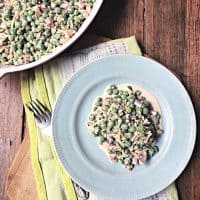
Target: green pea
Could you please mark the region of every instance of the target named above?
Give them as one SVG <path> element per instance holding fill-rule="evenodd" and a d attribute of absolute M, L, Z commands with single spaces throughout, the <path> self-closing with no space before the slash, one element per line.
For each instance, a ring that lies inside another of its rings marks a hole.
<path fill-rule="evenodd" d="M 44 45 L 41 43 L 40 42 L 37 46 L 38 51 L 39 50 L 43 50 L 44 49 Z"/>
<path fill-rule="evenodd" d="M 21 41 L 22 42 L 18 42 L 17 47 L 18 49 L 22 49 L 23 47 L 23 42 Z"/>
<path fill-rule="evenodd" d="M 116 85 L 110 85 L 110 89 L 114 90 L 118 88 L 117 87 Z"/>
<path fill-rule="evenodd" d="M 135 129 L 132 125 L 129 129 L 130 134 L 131 133 L 134 133 L 135 131 Z"/>
<path fill-rule="evenodd" d="M 113 90 L 112 89 L 108 89 L 107 92 L 108 95 L 112 95 L 113 94 Z"/>
<path fill-rule="evenodd" d="M 124 100 L 128 99 L 126 98 L 128 97 L 124 94 L 120 97 Z"/>
<path fill-rule="evenodd" d="M 74 11 L 74 9 L 72 5 L 71 7 L 69 3 L 68 8 L 67 10 L 69 14 L 72 14 Z"/>
<path fill-rule="evenodd" d="M 123 102 L 121 101 L 123 100 L 119 97 L 115 100 L 119 103 Z"/>
<path fill-rule="evenodd" d="M 46 19 L 48 17 L 48 13 L 45 13 L 41 16 Z"/>
<path fill-rule="evenodd" d="M 129 132 L 127 133 L 124 134 L 124 135 L 126 139 L 131 139 L 133 137 L 133 133 Z"/>
<path fill-rule="evenodd" d="M 142 123 L 139 127 L 139 130 L 140 134 L 144 135 L 143 134 L 145 133 L 146 129 L 144 125 Z"/>
<path fill-rule="evenodd" d="M 124 159 L 124 164 L 127 165 L 131 164 L 132 160 L 130 157 Z"/>
<path fill-rule="evenodd" d="M 59 40 L 61 38 L 61 34 L 57 33 L 55 36 L 55 39 Z"/>
<path fill-rule="evenodd" d="M 22 24 L 18 21 L 15 21 L 15 28 L 18 29 L 21 25 Z"/>
<path fill-rule="evenodd" d="M 26 31 L 30 31 L 31 30 L 31 26 L 27 25 L 25 28 Z"/>
<path fill-rule="evenodd" d="M 10 34 L 15 35 L 17 32 L 16 28 L 12 28 L 11 30 L 10 28 Z"/>
<path fill-rule="evenodd" d="M 100 97 L 98 97 L 97 100 L 98 102 L 102 102 L 104 100 Z"/>
<path fill-rule="evenodd" d="M 103 129 L 107 128 L 107 122 L 105 120 L 101 125 L 102 130 Z"/>
<path fill-rule="evenodd" d="M 149 107 L 150 106 L 150 102 L 149 102 L 146 100 L 144 100 L 143 103 L 146 107 Z"/>
<path fill-rule="evenodd" d="M 129 95 L 128 91 L 124 91 L 124 95 L 128 97 Z"/>
<path fill-rule="evenodd" d="M 123 90 L 119 90 L 119 94 L 120 96 L 123 95 Z"/>
<path fill-rule="evenodd" d="M 27 21 L 30 22 L 32 21 L 32 17 L 28 15 L 27 17 Z"/>
<path fill-rule="evenodd" d="M 37 4 L 37 0 L 32 0 L 31 3 L 33 5 Z"/>
<path fill-rule="evenodd" d="M 49 45 L 49 43 L 47 42 L 45 42 L 44 45 L 47 49 Z"/>
<path fill-rule="evenodd" d="M 97 127 L 95 127 L 94 131 L 96 134 L 100 134 L 98 133 L 102 130 L 101 129 L 98 125 Z"/>
<path fill-rule="evenodd" d="M 134 103 L 135 99 L 135 96 L 133 95 L 131 95 L 128 97 L 129 101 L 129 102 Z"/>
<path fill-rule="evenodd" d="M 157 132 L 158 135 L 160 135 L 164 132 L 163 131 L 162 129 L 158 129 Z"/>
<path fill-rule="evenodd" d="M 30 47 L 30 51 L 33 52 L 35 51 L 35 49 L 32 45 L 32 47 Z"/>
<path fill-rule="evenodd" d="M 30 49 L 26 47 L 25 49 L 24 47 L 23 53 L 27 54 L 30 53 Z"/>
<path fill-rule="evenodd" d="M 34 13 L 34 11 L 33 10 L 29 10 L 28 13 L 29 15 L 33 15 Z"/>
<path fill-rule="evenodd" d="M 9 41 L 13 41 L 15 37 L 13 36 L 15 35 L 9 35 L 8 37 Z"/>
<path fill-rule="evenodd" d="M 115 89 L 113 91 L 114 96 L 115 94 L 116 96 L 119 92 L 119 90 Z"/>
<path fill-rule="evenodd" d="M 60 5 L 62 2 L 62 0 L 56 0 L 56 5 Z"/>
<path fill-rule="evenodd" d="M 102 106 L 102 103 L 97 101 L 95 104 L 95 106 L 100 107 L 98 106 Z"/>
<path fill-rule="evenodd" d="M 7 53 L 3 52 L 5 53 L 2 53 L 2 57 L 6 58 L 8 56 Z"/>
<path fill-rule="evenodd" d="M 127 147 L 126 149 L 125 147 L 124 152 L 126 155 L 130 154 L 130 151 Z"/>
<path fill-rule="evenodd" d="M 117 113 L 118 111 L 118 109 L 114 107 L 111 109 L 112 114 L 113 113 Z"/>
<path fill-rule="evenodd" d="M 92 113 L 89 117 L 90 120 L 93 121 L 95 120 L 95 117 Z"/>
<path fill-rule="evenodd" d="M 30 62 L 34 62 L 35 60 L 33 56 L 30 58 Z"/>
<path fill-rule="evenodd" d="M 34 35 L 31 31 L 27 37 L 28 41 L 33 41 L 34 37 Z"/>
<path fill-rule="evenodd" d="M 122 158 L 118 160 L 122 163 L 120 164 L 124 164 L 124 159 Z"/>
<path fill-rule="evenodd" d="M 124 131 L 128 130 L 128 125 L 126 124 L 122 124 L 121 127 L 122 130 Z"/>
<path fill-rule="evenodd" d="M 130 103 L 128 107 L 132 110 L 134 109 L 134 104 L 133 104 L 129 102 Z"/>
<path fill-rule="evenodd" d="M 104 136 L 100 136 L 99 139 L 99 143 L 102 145 L 106 139 L 105 138 Z"/>
<path fill-rule="evenodd" d="M 83 15 L 84 14 L 79 14 L 79 17 L 82 22 L 85 18 Z"/>
<path fill-rule="evenodd" d="M 124 142 L 125 147 L 130 147 L 132 143 L 129 139 L 126 139 Z"/>
<path fill-rule="evenodd" d="M 40 21 L 39 20 L 35 20 L 35 24 L 36 26 L 40 25 Z"/>
<path fill-rule="evenodd" d="M 155 154 L 155 152 L 154 148 L 150 148 L 146 151 L 148 152 L 148 156 L 151 157 Z"/>
<path fill-rule="evenodd" d="M 136 107 L 136 113 L 139 114 L 142 112 L 142 108 L 141 108 L 137 106 Z"/>
<path fill-rule="evenodd" d="M 103 111 L 107 112 L 109 110 L 109 106 L 105 105 L 102 107 Z"/>
<path fill-rule="evenodd" d="M 142 112 L 144 115 L 148 115 L 149 113 L 149 109 L 146 107 L 145 106 L 142 110 Z"/>
<path fill-rule="evenodd" d="M 132 110 L 129 106 L 127 109 L 127 113 L 129 113 L 129 115 L 132 111 Z"/>
<path fill-rule="evenodd" d="M 23 53 L 22 49 L 18 49 L 17 52 L 18 55 L 22 55 Z"/>
<path fill-rule="evenodd" d="M 107 126 L 109 129 L 113 128 L 113 127 L 115 124 L 115 122 L 113 121 L 109 121 L 107 125 Z"/>
<path fill-rule="evenodd" d="M 48 37 L 51 35 L 51 30 L 49 29 L 47 29 L 44 33 L 45 36 Z"/>

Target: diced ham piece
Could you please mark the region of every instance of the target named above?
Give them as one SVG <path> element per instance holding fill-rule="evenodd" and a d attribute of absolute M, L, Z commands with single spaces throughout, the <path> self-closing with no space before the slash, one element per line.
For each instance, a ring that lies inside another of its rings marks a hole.
<path fill-rule="evenodd" d="M 1 53 L 5 50 L 5 46 L 0 46 L 0 53 Z"/>
<path fill-rule="evenodd" d="M 69 2 L 65 1 L 60 5 L 61 8 L 66 9 L 67 9 L 68 5 L 68 3 Z"/>
<path fill-rule="evenodd" d="M 23 56 L 26 63 L 29 63 L 30 61 L 31 55 L 27 54 L 24 54 Z"/>
<path fill-rule="evenodd" d="M 35 12 L 36 16 L 38 19 L 42 14 L 40 7 L 41 6 L 35 6 L 34 10 L 35 8 Z"/>
<path fill-rule="evenodd" d="M 89 14 L 86 10 L 82 9 L 80 10 L 79 10 L 82 15 L 86 18 L 90 15 Z"/>
<path fill-rule="evenodd" d="M 142 105 L 140 101 L 139 100 L 135 100 L 135 105 L 139 107 L 143 106 Z"/>
<path fill-rule="evenodd" d="M 116 155 L 111 154 L 110 157 L 110 158 L 112 162 L 116 162 Z"/>
<path fill-rule="evenodd" d="M 134 157 L 132 158 L 132 162 L 135 166 L 138 162 L 138 159 Z"/>
<path fill-rule="evenodd" d="M 0 42 L 2 42 L 7 39 L 8 36 L 6 35 L 8 34 L 0 33 Z"/>
<path fill-rule="evenodd" d="M 88 6 L 86 8 L 87 13 L 90 14 L 91 10 L 91 8 L 92 7 Z"/>
<path fill-rule="evenodd" d="M 49 28 L 54 28 L 55 26 L 53 22 L 53 20 L 47 20 L 46 23 L 46 27 Z"/>
<path fill-rule="evenodd" d="M 139 157 L 139 163 L 140 165 L 144 164 L 147 160 L 147 151 L 145 150 L 141 151 L 140 150 Z"/>
<path fill-rule="evenodd" d="M 103 148 L 107 150 L 108 150 L 110 145 L 109 144 L 108 142 L 104 142 L 102 145 Z"/>
<path fill-rule="evenodd" d="M 76 4 L 79 8 L 80 9 L 84 9 L 85 5 L 83 2 L 77 2 L 77 4 Z"/>

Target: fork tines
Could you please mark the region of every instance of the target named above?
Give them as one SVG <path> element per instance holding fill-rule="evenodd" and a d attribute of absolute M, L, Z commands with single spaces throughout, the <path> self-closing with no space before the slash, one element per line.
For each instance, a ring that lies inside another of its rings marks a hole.
<path fill-rule="evenodd" d="M 26 107 L 33 113 L 35 118 L 41 123 L 46 122 L 46 121 L 51 119 L 51 112 L 48 107 L 43 104 L 37 99 L 36 100 L 32 100 L 32 101 L 26 104 Z"/>

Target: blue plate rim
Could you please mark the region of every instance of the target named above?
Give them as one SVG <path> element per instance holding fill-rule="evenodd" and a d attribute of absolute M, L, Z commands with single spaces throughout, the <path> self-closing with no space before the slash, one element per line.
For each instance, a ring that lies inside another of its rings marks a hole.
<path fill-rule="evenodd" d="M 197 127 L 196 116 L 193 104 L 190 96 L 187 90 L 183 84 L 174 73 L 167 68 L 162 64 L 155 60 L 151 58 L 138 55 L 128 54 L 115 54 L 117 55 L 112 55 L 104 57 L 94 61 L 92 61 L 86 64 L 73 75 L 70 79 L 65 85 L 57 98 L 55 106 L 53 110 L 52 123 L 53 139 L 53 143 L 55 147 L 59 160 L 61 164 L 66 170 L 72 178 L 74 180 L 84 188 L 98 196 L 99 196 L 107 198 L 109 197 L 103 195 L 103 194 L 96 191 L 96 189 L 89 186 L 82 185 L 81 181 L 79 179 L 76 175 L 71 172 L 67 171 L 63 163 L 64 162 L 58 146 L 57 143 L 58 143 L 55 134 L 54 135 L 55 131 L 56 112 L 58 106 L 61 100 L 65 90 L 67 90 L 67 89 L 73 81 L 75 79 L 85 71 L 90 68 L 93 64 L 98 63 L 105 59 L 116 57 L 125 56 L 129 56 L 137 58 L 144 59 L 156 64 L 157 65 L 164 70 L 171 76 L 175 79 L 177 83 L 181 88 L 185 94 L 188 98 L 190 104 L 190 108 L 194 122 L 193 127 L 192 142 L 191 146 L 190 151 L 187 155 L 187 159 L 184 159 L 185 161 L 181 168 L 183 168 L 176 174 L 177 175 L 170 178 L 171 180 L 166 186 L 166 184 L 160 187 L 157 190 L 150 193 L 143 197 L 141 198 L 145 198 L 157 193 L 164 189 L 175 181 L 182 173 L 187 166 L 190 160 L 195 147 Z"/>

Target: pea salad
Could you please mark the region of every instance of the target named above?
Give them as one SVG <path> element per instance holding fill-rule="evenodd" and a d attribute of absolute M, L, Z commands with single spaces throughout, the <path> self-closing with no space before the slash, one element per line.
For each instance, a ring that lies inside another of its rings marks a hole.
<path fill-rule="evenodd" d="M 144 90 L 134 90 L 135 86 L 130 84 L 123 84 L 121 85 L 110 85 L 106 90 L 104 95 L 97 98 L 92 108 L 92 112 L 89 114 L 89 118 L 87 122 L 88 127 L 93 136 L 98 138 L 100 146 L 108 156 L 112 162 L 120 162 L 123 166 L 129 170 L 132 170 L 134 166 L 138 164 L 140 165 L 144 164 L 159 150 L 156 144 L 159 138 L 163 134 L 159 105 L 153 96 L 151 96 L 151 102 L 147 100 L 148 95 L 143 95 Z"/>
<path fill-rule="evenodd" d="M 64 44 L 77 32 L 85 20 L 90 14 L 96 0 L 19 0 L 4 0 L 0 0 L 0 63 L 7 65 L 19 65 L 33 62 L 41 58 L 41 57 L 54 51 L 54 49 Z"/>

